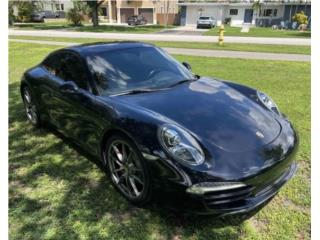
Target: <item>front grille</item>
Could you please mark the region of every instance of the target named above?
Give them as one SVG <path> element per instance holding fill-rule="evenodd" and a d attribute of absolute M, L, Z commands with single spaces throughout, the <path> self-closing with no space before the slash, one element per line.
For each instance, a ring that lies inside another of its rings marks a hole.
<path fill-rule="evenodd" d="M 285 169 L 285 171 L 281 173 L 281 175 L 277 177 L 267 181 L 259 184 L 251 182 L 253 184 L 234 189 L 208 192 L 203 195 L 204 199 L 204 202 L 209 209 L 218 210 L 224 210 L 229 209 L 240 208 L 246 205 L 254 199 L 259 198 L 268 198 L 276 193 L 281 187 L 284 184 L 293 176 L 297 168 L 295 164 L 292 164 L 289 168 Z"/>
<path fill-rule="evenodd" d="M 205 203 L 208 208 L 217 209 L 221 209 L 234 208 L 242 206 L 245 202 L 247 197 L 250 197 L 253 187 L 247 186 L 246 186 L 239 188 L 235 189 L 225 190 L 210 192 L 204 194 L 204 199 Z"/>
<path fill-rule="evenodd" d="M 286 169 L 285 170 L 279 177 L 272 181 L 268 182 L 268 183 L 263 185 L 259 190 L 259 191 L 255 193 L 255 197 L 258 197 L 269 193 L 274 188 L 281 184 L 285 179 L 291 172 L 292 165 Z"/>

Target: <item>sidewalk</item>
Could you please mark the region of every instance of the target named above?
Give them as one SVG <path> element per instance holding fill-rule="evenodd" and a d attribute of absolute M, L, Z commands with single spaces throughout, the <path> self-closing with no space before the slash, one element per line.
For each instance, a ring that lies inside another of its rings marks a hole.
<path fill-rule="evenodd" d="M 271 60 L 294 61 L 301 61 L 310 62 L 311 58 L 311 55 L 291 54 L 278 54 L 270 53 L 248 52 L 233 51 L 215 50 L 194 49 L 178 48 L 162 48 L 171 54 L 208 57 L 231 58 L 253 59 L 264 60 Z M 64 42 L 50 41 L 35 40 L 13 39 L 8 39 L 12 42 L 30 43 L 50 45 L 65 46 L 69 46 L 78 45 L 79 43 Z"/>
<path fill-rule="evenodd" d="M 9 35 L 24 36 L 60 37 L 77 38 L 92 38 L 103 39 L 126 40 L 149 41 L 164 41 L 187 42 L 217 42 L 219 37 L 215 36 L 205 36 L 183 35 L 161 34 L 143 34 L 121 33 L 107 33 L 85 32 L 50 30 L 19 30 L 9 29 Z M 272 38 L 250 37 L 233 37 L 229 36 L 224 38 L 225 43 L 237 43 L 260 44 L 270 44 L 293 45 L 311 45 L 311 39 L 299 38 Z"/>

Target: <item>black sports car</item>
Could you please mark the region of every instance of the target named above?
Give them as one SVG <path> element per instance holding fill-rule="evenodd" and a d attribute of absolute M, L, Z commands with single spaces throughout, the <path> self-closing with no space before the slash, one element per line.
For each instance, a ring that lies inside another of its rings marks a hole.
<path fill-rule="evenodd" d="M 72 139 L 86 151 L 100 158 L 113 183 L 122 195 L 131 202 L 140 205 L 161 199 L 177 208 L 197 213 L 222 215 L 250 213 L 264 206 L 294 174 L 297 168 L 292 159 L 297 145 L 297 136 L 290 122 L 279 110 L 275 103 L 266 94 L 239 84 L 196 75 L 192 73 L 190 65 L 186 63 L 181 64 L 161 49 L 153 45 L 136 42 L 115 42 L 113 43 L 99 43 L 75 46 L 55 51 L 48 56 L 38 65 L 25 72 L 21 82 L 21 93 L 25 107 L 27 117 L 34 126 L 38 127 L 46 123 L 53 126 L 64 135 Z"/>

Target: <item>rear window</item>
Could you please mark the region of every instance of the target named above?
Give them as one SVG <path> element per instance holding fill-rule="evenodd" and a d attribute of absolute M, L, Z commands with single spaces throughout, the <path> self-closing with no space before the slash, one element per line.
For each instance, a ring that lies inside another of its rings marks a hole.
<path fill-rule="evenodd" d="M 198 19 L 205 20 L 209 20 L 211 18 L 209 17 L 201 17 Z"/>

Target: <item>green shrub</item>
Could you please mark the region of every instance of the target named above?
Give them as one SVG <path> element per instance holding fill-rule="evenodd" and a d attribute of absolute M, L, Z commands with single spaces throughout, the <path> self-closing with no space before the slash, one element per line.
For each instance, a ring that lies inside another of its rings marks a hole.
<path fill-rule="evenodd" d="M 36 6 L 31 2 L 24 2 L 20 1 L 18 5 L 18 19 L 23 22 L 27 22 L 31 21 L 31 17 L 32 13 L 36 10 Z"/>
<path fill-rule="evenodd" d="M 84 19 L 84 15 L 83 17 L 82 11 L 81 13 L 78 9 L 74 8 L 71 8 L 67 13 L 67 17 L 68 21 L 72 22 L 72 24 L 77 25 L 81 25 L 81 24 Z"/>
<path fill-rule="evenodd" d="M 301 13 L 297 13 L 291 18 L 295 21 L 300 25 L 303 24 L 308 24 L 308 15 L 307 17 L 303 11 L 299 12 Z"/>
<path fill-rule="evenodd" d="M 13 8 L 13 4 L 14 3 L 10 2 L 8 4 L 8 19 L 9 25 L 13 25 L 13 24 L 15 21 L 15 17 Z"/>

